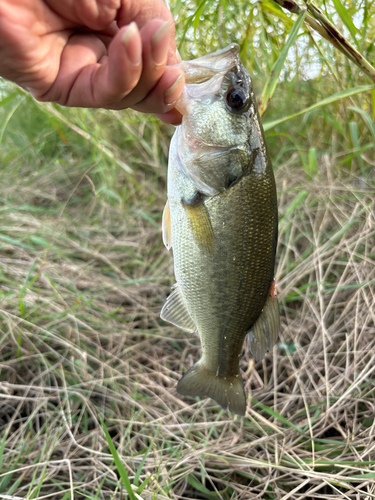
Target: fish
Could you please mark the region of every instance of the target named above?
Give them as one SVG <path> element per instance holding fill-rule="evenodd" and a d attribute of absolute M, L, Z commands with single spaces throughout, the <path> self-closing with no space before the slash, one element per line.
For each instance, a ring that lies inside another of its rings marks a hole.
<path fill-rule="evenodd" d="M 202 356 L 184 375 L 177 384 L 177 391 L 180 395 L 213 399 L 223 408 L 242 416 L 246 411 L 246 397 L 239 366 L 244 340 L 247 334 L 250 353 L 255 360 L 261 360 L 277 341 L 279 329 L 279 312 L 274 275 L 278 225 L 277 196 L 274 176 L 257 107 L 251 79 L 240 60 L 238 45 L 234 43 L 223 49 L 193 60 L 180 62 L 185 72 L 186 83 L 182 94 L 176 105 L 182 116 L 182 123 L 176 129 L 171 141 L 168 166 L 167 191 L 167 202 L 164 209 L 162 227 L 163 241 L 167 249 L 173 249 L 174 271 L 176 282 L 161 311 L 162 319 L 189 333 L 197 332 L 201 339 Z"/>

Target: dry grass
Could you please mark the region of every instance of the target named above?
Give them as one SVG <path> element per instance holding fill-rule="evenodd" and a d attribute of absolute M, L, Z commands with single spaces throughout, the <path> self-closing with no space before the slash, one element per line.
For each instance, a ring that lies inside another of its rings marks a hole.
<path fill-rule="evenodd" d="M 211 400 L 196 401 L 178 396 L 174 387 L 182 374 L 199 356 L 199 339 L 194 335 L 187 335 L 159 320 L 159 312 L 173 282 L 171 257 L 162 246 L 159 226 L 164 194 L 162 188 L 152 201 L 155 223 L 143 217 L 141 206 L 134 206 L 131 218 L 96 195 L 91 175 L 72 169 L 69 182 L 61 185 L 62 170 L 57 168 L 51 177 L 8 185 L 8 201 L 0 212 L 1 248 L 0 469 L 0 490 L 4 499 L 101 499 L 124 498 L 98 416 L 104 419 L 132 482 L 138 470 L 141 479 L 151 478 L 138 498 L 277 499 L 375 499 L 374 383 L 375 379 L 375 306 L 375 237 L 373 185 L 346 173 L 333 178 L 335 158 L 325 156 L 313 181 L 295 167 L 298 160 L 293 155 L 288 163 L 277 168 L 281 219 L 277 277 L 282 315 L 280 342 L 265 360 L 254 365 L 245 353 L 242 361 L 246 390 L 249 395 L 247 417 L 241 418 L 223 411 Z M 154 188 L 145 182 L 144 200 Z"/>

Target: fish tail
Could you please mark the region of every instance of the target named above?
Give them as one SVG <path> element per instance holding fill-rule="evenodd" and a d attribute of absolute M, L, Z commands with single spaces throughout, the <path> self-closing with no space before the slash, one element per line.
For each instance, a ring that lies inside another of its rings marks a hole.
<path fill-rule="evenodd" d="M 221 377 L 207 369 L 202 360 L 201 360 L 191 367 L 177 384 L 177 392 L 181 395 L 189 396 L 209 397 L 215 400 L 223 409 L 227 409 L 235 414 L 244 415 L 246 410 L 246 399 L 244 391 L 242 378 L 239 372 L 236 376 L 225 378 Z"/>

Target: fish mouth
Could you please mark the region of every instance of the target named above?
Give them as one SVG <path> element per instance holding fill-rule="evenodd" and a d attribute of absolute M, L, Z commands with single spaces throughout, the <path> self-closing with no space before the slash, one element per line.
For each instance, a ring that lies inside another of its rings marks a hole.
<path fill-rule="evenodd" d="M 185 78 L 186 84 L 198 84 L 203 83 L 209 80 L 218 73 L 226 73 L 240 64 L 239 55 L 240 48 L 238 44 L 232 43 L 225 48 L 217 51 L 214 53 L 206 55 L 191 61 L 182 61 L 179 65 L 185 72 Z"/>
<path fill-rule="evenodd" d="M 203 56 L 194 60 L 181 62 L 177 66 L 183 69 L 185 73 L 185 87 L 183 93 L 176 104 L 176 108 L 183 116 L 188 113 L 189 102 L 195 101 L 200 102 L 209 98 L 218 99 L 222 93 L 222 85 L 226 75 L 231 72 L 237 74 L 241 71 L 242 65 L 240 61 L 239 54 L 240 48 L 238 44 L 233 43 L 224 48 L 214 53 Z"/>

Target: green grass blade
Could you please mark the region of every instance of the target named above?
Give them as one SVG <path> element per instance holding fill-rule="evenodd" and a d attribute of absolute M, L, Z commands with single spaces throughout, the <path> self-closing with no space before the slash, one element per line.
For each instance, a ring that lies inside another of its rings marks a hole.
<path fill-rule="evenodd" d="M 7 436 L 6 432 L 5 434 L 4 432 L 2 440 L 0 443 L 0 471 L 2 470 L 4 454 L 5 444 Z"/>
<path fill-rule="evenodd" d="M 284 13 L 278 4 L 275 4 L 268 0 L 264 0 L 261 2 L 259 2 L 259 6 L 263 11 L 268 12 L 276 16 L 285 22 L 286 24 L 291 25 L 293 24 L 293 20 Z"/>
<path fill-rule="evenodd" d="M 202 1 L 195 15 L 194 21 L 193 22 L 194 32 L 194 36 L 196 39 L 196 34 L 199 22 L 200 22 L 200 18 L 202 15 L 206 5 L 207 1 L 208 0 L 202 0 Z"/>
<path fill-rule="evenodd" d="M 209 500 L 217 500 L 218 498 L 217 494 L 207 489 L 193 474 L 189 474 L 188 478 L 187 479 L 189 484 L 198 491 L 202 494 Z"/>
<path fill-rule="evenodd" d="M 359 132 L 357 123 L 355 121 L 351 121 L 349 124 L 350 135 L 351 135 L 353 146 L 354 149 L 358 149 L 360 148 L 359 137 Z M 362 158 L 359 152 L 354 156 L 357 158 L 360 168 L 363 173 L 364 170 L 364 166 Z"/>
<path fill-rule="evenodd" d="M 308 171 L 306 171 L 307 174 L 309 178 L 313 178 L 314 174 L 316 174 L 318 171 L 317 159 L 316 152 L 316 148 L 311 147 L 310 149 L 309 147 L 309 154 Z"/>
<path fill-rule="evenodd" d="M 351 106 L 347 108 L 357 113 L 361 114 L 371 133 L 375 143 L 375 124 L 370 115 L 366 112 L 358 107 Z"/>
<path fill-rule="evenodd" d="M 335 7 L 338 14 L 345 25 L 348 29 L 352 37 L 358 48 L 358 43 L 356 39 L 357 29 L 353 23 L 351 17 L 343 5 L 340 0 L 333 0 L 333 3 Z"/>
<path fill-rule="evenodd" d="M 304 433 L 302 428 L 292 423 L 279 413 L 268 406 L 260 402 L 253 398 L 252 399 L 252 404 L 254 404 L 254 406 L 259 407 L 269 415 L 273 417 L 279 421 L 294 429 L 301 434 L 303 434 Z"/>
<path fill-rule="evenodd" d="M 28 245 L 23 243 L 16 239 L 3 234 L 0 234 L 0 240 L 1 240 L 12 245 L 15 245 L 28 250 L 32 250 L 32 247 Z"/>
<path fill-rule="evenodd" d="M 306 15 L 306 11 L 300 12 L 300 14 L 292 29 L 289 37 L 278 58 L 275 63 L 267 80 L 263 90 L 262 95 L 259 101 L 259 111 L 261 117 L 263 115 L 273 95 L 276 88 L 281 71 L 290 48 L 294 43 L 298 34 L 298 32 L 304 20 Z"/>
<path fill-rule="evenodd" d="M 138 487 L 139 485 L 139 478 L 141 474 L 144 464 L 149 453 L 153 444 L 152 442 L 145 452 L 141 462 L 140 463 L 137 469 L 134 479 L 134 485 Z"/>
<path fill-rule="evenodd" d="M 23 99 L 19 101 L 15 103 L 15 104 L 3 122 L 2 127 L 0 130 L 0 144 L 2 143 L 4 134 L 9 122 L 13 116 L 16 112 L 19 107 L 24 101 L 24 99 Z"/>
<path fill-rule="evenodd" d="M 374 89 L 374 85 L 363 85 L 344 90 L 334 94 L 323 100 L 298 112 L 263 124 L 264 131 L 267 131 L 278 125 L 298 116 L 305 114 L 308 112 L 313 111 L 319 108 L 338 101 L 345 98 Z"/>
<path fill-rule="evenodd" d="M 150 474 L 141 484 L 137 489 L 137 494 L 141 494 L 143 490 L 147 485 L 151 479 L 152 476 Z"/>
<path fill-rule="evenodd" d="M 308 195 L 308 192 L 305 190 L 303 190 L 295 197 L 288 207 L 285 212 L 284 218 L 288 218 L 296 209 L 305 199 Z"/>
<path fill-rule="evenodd" d="M 125 488 L 131 500 L 136 500 L 127 472 L 119 456 L 109 433 L 103 421 L 100 416 L 99 416 L 102 427 L 108 444 L 109 448 L 114 460 L 119 474 Z"/>
<path fill-rule="evenodd" d="M 4 98 L 0 100 L 0 107 L 4 106 L 8 103 L 12 101 L 13 99 L 19 95 L 18 91 L 10 94 Z"/>

